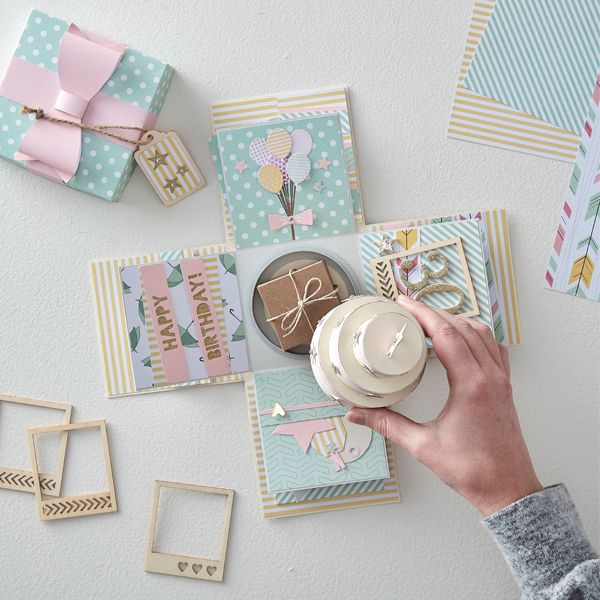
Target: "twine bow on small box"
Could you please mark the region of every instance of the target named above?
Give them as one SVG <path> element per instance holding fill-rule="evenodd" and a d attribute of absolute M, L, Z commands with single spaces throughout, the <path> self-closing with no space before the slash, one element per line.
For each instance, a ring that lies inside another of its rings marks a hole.
<path fill-rule="evenodd" d="M 295 331 L 303 316 L 305 317 L 312 332 L 314 332 L 314 328 L 306 312 L 306 307 L 319 302 L 333 299 L 337 297 L 337 291 L 335 288 L 331 291 L 321 296 L 317 296 L 321 290 L 323 285 L 321 279 L 317 277 L 311 277 L 306 283 L 302 295 L 293 277 L 294 269 L 290 269 L 287 275 L 290 277 L 297 297 L 297 304 L 291 308 L 276 316 L 267 319 L 268 323 L 281 319 L 281 328 L 284 338 Z"/>

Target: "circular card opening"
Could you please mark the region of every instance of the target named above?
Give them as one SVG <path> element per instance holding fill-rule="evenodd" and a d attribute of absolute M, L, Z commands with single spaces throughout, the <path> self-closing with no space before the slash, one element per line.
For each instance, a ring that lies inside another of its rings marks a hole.
<path fill-rule="evenodd" d="M 348 271 L 339 260 L 318 252 L 310 251 L 297 251 L 280 256 L 264 266 L 254 284 L 253 290 L 252 309 L 254 321 L 258 329 L 267 342 L 279 351 L 283 352 L 278 343 L 278 339 L 275 331 L 269 323 L 264 304 L 257 289 L 258 285 L 287 274 L 290 269 L 299 269 L 319 261 L 324 260 L 328 269 L 333 283 L 337 289 L 338 297 L 342 301 L 356 294 L 356 288 Z M 294 347 L 286 351 L 286 353 L 301 356 L 307 356 L 310 348 L 308 344 Z"/>

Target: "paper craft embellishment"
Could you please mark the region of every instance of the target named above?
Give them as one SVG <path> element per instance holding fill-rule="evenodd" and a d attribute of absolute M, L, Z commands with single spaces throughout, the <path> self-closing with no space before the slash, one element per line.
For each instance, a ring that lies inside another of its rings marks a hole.
<path fill-rule="evenodd" d="M 27 433 L 28 438 L 38 515 L 42 521 L 63 519 L 67 518 L 117 512 L 117 506 L 106 426 L 105 420 L 90 421 L 29 429 Z M 100 437 L 105 465 L 106 477 L 108 488 L 107 490 L 73 496 L 59 496 L 50 500 L 46 499 L 47 494 L 43 489 L 41 483 L 42 477 L 38 469 L 38 459 L 36 445 L 36 436 L 51 433 L 63 433 L 67 434 L 71 431 L 98 428 L 100 432 Z"/>
<path fill-rule="evenodd" d="M 169 207 L 205 186 L 206 181 L 177 134 L 172 131 L 165 133 L 153 130 L 145 133 L 140 142 L 140 147 L 134 154 L 134 158 L 164 204 Z"/>
<path fill-rule="evenodd" d="M 578 134 L 585 116 L 588 102 L 600 65 L 600 51 L 598 47 L 600 36 L 600 6 L 596 0 L 527 0 L 496 0 L 495 7 L 478 48 L 467 72 L 464 83 L 465 87 L 485 96 L 495 99 L 523 113 L 531 114 L 552 125 Z"/>
<path fill-rule="evenodd" d="M 464 87 L 464 78 L 486 30 L 497 0 L 475 0 L 473 7 L 465 50 L 463 56 L 448 129 L 448 137 L 549 158 L 572 162 L 576 155 L 579 143 L 579 135 L 552 125 L 529 114 L 517 111 L 494 99 L 484 96 Z M 570 24 L 562 22 L 559 29 L 565 32 Z"/>
<path fill-rule="evenodd" d="M 545 278 L 545 286 L 549 289 L 584 298 L 600 301 L 600 269 L 599 263 L 600 233 L 600 175 L 597 170 L 600 160 L 600 76 L 596 83 L 589 112 L 583 128 L 580 150 L 573 171 L 562 209 L 561 216 Z"/>
<path fill-rule="evenodd" d="M 234 490 L 228 489 L 164 481 L 155 481 L 152 509 L 147 543 L 144 568 L 146 572 L 177 576 L 203 580 L 221 582 L 223 581 L 233 502 Z M 218 559 L 211 559 L 164 553 L 154 550 L 154 542 L 156 531 L 160 491 L 165 488 L 184 490 L 208 494 L 216 494 L 226 496 L 227 500 L 223 530 Z"/>
<path fill-rule="evenodd" d="M 268 282 L 259 285 L 257 289 L 265 305 L 268 316 L 268 320 L 275 329 L 281 348 L 287 350 L 300 345 L 309 343 L 317 323 L 320 318 L 339 303 L 339 299 L 324 261 L 319 261 L 301 269 L 291 270 L 285 275 Z"/>
<path fill-rule="evenodd" d="M 312 340 L 310 356 L 313 373 L 322 390 L 332 399 L 353 406 L 372 408 L 390 406 L 402 400 L 415 389 L 421 379 L 427 359 L 427 347 L 424 333 L 415 318 L 399 304 L 376 296 L 361 296 L 351 298 L 334 309 L 319 322 Z"/>
<path fill-rule="evenodd" d="M 33 473 L 29 471 L 0 465 L 0 488 L 4 489 L 34 493 L 35 485 Z M 50 496 L 57 496 L 60 490 L 66 450 L 67 434 L 65 433 L 61 438 L 58 451 L 57 472 L 53 474 L 39 473 L 39 486 L 44 493 Z M 63 418 L 63 423 L 70 423 L 72 408 L 71 404 L 65 404 L 5 395 L 0 393 L 0 404 L 4 402 L 14 404 L 50 409 L 64 413 Z M 25 439 L 25 431 L 22 438 Z"/>
<path fill-rule="evenodd" d="M 75 189 L 114 201 L 119 199 L 133 169 L 133 149 L 140 132 L 154 128 L 173 74 L 173 69 L 168 65 L 141 53 L 38 11 L 33 11 L 0 87 L 0 110 L 3 125 L 0 129 L 0 155 L 31 170 Z M 21 114 L 22 106 L 28 107 L 26 117 Z"/>
<path fill-rule="evenodd" d="M 236 245 L 242 247 L 336 234 L 354 231 L 353 203 L 345 159 L 344 141 L 338 114 L 333 114 L 280 121 L 221 131 L 211 141 L 211 147 L 222 190 L 233 222 Z M 322 194 L 315 194 L 313 187 L 318 178 L 328 180 L 328 189 Z"/>
<path fill-rule="evenodd" d="M 373 277 L 378 287 L 378 292 L 385 298 L 396 300 L 400 292 L 417 300 L 421 300 L 438 308 L 454 314 L 458 313 L 465 317 L 479 315 L 479 309 L 461 239 L 456 237 L 450 239 L 384 256 L 371 262 Z M 452 260 L 452 275 L 450 275 L 450 260 Z"/>
<path fill-rule="evenodd" d="M 344 419 L 348 408 L 328 398 L 318 387 L 309 369 L 301 368 L 290 368 L 255 373 L 260 433 L 269 492 L 277 494 L 314 488 L 370 481 L 389 478 L 389 473 L 384 438 L 360 426 L 354 427 Z M 276 397 L 285 411 L 285 416 L 272 416 L 272 401 Z"/>

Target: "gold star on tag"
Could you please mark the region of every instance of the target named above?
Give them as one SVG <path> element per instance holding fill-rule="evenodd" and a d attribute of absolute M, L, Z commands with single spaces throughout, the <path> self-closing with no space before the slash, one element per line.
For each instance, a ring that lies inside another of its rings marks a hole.
<path fill-rule="evenodd" d="M 189 171 L 189 168 L 185 165 L 180 165 L 182 166 L 177 166 L 177 172 L 181 175 L 183 175 Z"/>
<path fill-rule="evenodd" d="M 148 159 L 153 165 L 153 169 L 155 170 L 161 165 L 162 165 L 166 164 L 166 160 L 165 160 L 168 155 L 168 153 L 160 154 L 158 152 L 155 148 L 154 152 L 154 156 L 152 156 L 148 157 Z"/>
<path fill-rule="evenodd" d="M 383 235 L 382 239 L 375 242 L 379 250 L 379 254 L 382 255 L 388 253 L 393 253 L 394 250 L 393 245 L 393 240 L 389 237 L 387 235 Z"/>
<path fill-rule="evenodd" d="M 282 417 L 286 415 L 285 411 L 282 406 L 278 403 L 276 403 L 273 409 L 272 414 L 273 417 L 281 416 Z"/>
<path fill-rule="evenodd" d="M 174 192 L 176 188 L 181 187 L 182 187 L 180 183 L 178 182 L 177 178 L 170 179 L 166 178 L 166 182 L 164 186 L 163 187 L 171 192 Z"/>

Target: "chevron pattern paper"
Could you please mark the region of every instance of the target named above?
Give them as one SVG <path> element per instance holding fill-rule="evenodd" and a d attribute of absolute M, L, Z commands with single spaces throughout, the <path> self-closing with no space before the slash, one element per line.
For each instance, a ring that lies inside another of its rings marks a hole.
<path fill-rule="evenodd" d="M 400 501 L 394 453 L 392 443 L 384 442 L 389 470 L 389 477 L 379 480 L 316 488 L 307 493 L 304 489 L 298 499 L 293 491 L 272 495 L 268 490 L 265 463 L 265 457 L 260 430 L 255 381 L 253 375 L 247 375 L 245 381 L 247 403 L 257 470 L 261 505 L 265 519 L 299 515 L 325 511 L 375 505 Z"/>
<path fill-rule="evenodd" d="M 495 99 L 516 110 L 533 115 L 549 124 L 578 134 L 586 113 L 589 99 L 600 64 L 600 3 L 596 0 L 496 0 L 495 8 L 464 80 L 464 87 L 484 96 Z"/>
<path fill-rule="evenodd" d="M 309 448 L 306 453 L 302 452 L 297 440 L 292 435 L 275 435 L 274 430 L 282 423 L 299 423 L 319 419 L 328 419 L 344 415 L 349 409 L 339 404 L 329 406 L 290 411 L 294 406 L 327 403 L 329 399 L 316 382 L 310 368 L 289 368 L 255 373 L 256 397 L 259 413 L 259 424 L 269 493 L 274 493 L 388 478 L 389 474 L 384 438 L 375 432 L 369 447 L 359 460 L 348 463 L 344 469 L 336 471 L 331 461 L 314 448 Z M 269 414 L 260 414 L 261 411 L 272 410 L 275 402 L 279 402 L 287 413 L 284 417 L 273 417 Z"/>
<path fill-rule="evenodd" d="M 240 371 L 231 374 L 183 383 L 172 386 L 157 386 L 141 389 L 136 384 L 131 348 L 130 328 L 128 329 L 124 298 L 131 294 L 125 294 L 121 274 L 122 269 L 134 265 L 140 265 L 199 256 L 207 257 L 212 255 L 231 256 L 225 253 L 225 245 L 213 245 L 146 254 L 117 259 L 103 259 L 90 262 L 90 271 L 97 318 L 106 392 L 109 397 L 148 392 L 192 385 L 220 384 L 244 380 L 241 371 L 247 370 L 247 359 L 245 351 L 237 351 L 240 346 L 245 347 L 245 338 L 239 303 L 234 301 L 232 295 L 233 308 L 239 316 L 224 318 L 224 323 L 229 340 L 233 368 Z M 148 338 L 150 345 L 150 362 L 158 380 L 162 371 L 158 353 L 152 328 L 148 326 Z M 143 314 L 146 324 L 151 322 L 146 308 Z M 228 269 L 219 265 L 219 274 L 225 273 Z M 142 336 L 141 326 L 138 334 Z"/>
<path fill-rule="evenodd" d="M 495 6 L 497 0 L 475 0 L 473 7 L 464 54 L 461 64 L 448 130 L 448 137 L 492 146 L 499 148 L 521 152 L 537 156 L 571 162 L 576 158 L 580 135 L 549 124 L 531 115 L 510 108 L 498 101 L 477 93 L 463 86 L 463 82 L 468 69 L 481 41 Z"/>
<path fill-rule="evenodd" d="M 592 99 L 583 130 L 580 149 L 566 194 L 545 278 L 545 286 L 550 289 L 583 298 L 600 301 L 600 270 L 599 264 L 600 230 L 600 76 L 592 93 Z"/>
<path fill-rule="evenodd" d="M 214 134 L 229 128 L 255 124 L 275 119 L 301 118 L 334 112 L 339 113 L 345 158 L 353 203 L 354 220 L 358 225 L 364 222 L 360 184 L 358 174 L 347 90 L 343 87 L 320 90 L 283 93 L 270 96 L 227 101 L 213 104 L 210 108 Z M 234 230 L 226 200 L 223 195 L 223 211 L 226 239 L 230 243 L 234 241 Z M 216 158 L 215 148 L 211 148 L 212 155 Z"/>
<path fill-rule="evenodd" d="M 502 209 L 472 212 L 449 216 L 418 218 L 404 221 L 373 224 L 360 228 L 363 233 L 379 232 L 377 236 L 367 235 L 360 235 L 361 266 L 364 273 L 370 273 L 370 261 L 380 253 L 375 241 L 381 238 L 381 233 L 394 231 L 401 248 L 403 239 L 414 240 L 413 244 L 418 244 L 418 236 L 410 232 L 418 232 L 418 226 L 430 223 L 443 223 L 471 219 L 476 219 L 479 223 L 488 280 L 490 302 L 496 339 L 508 345 L 518 345 L 522 344 L 520 320 L 508 229 L 506 212 Z M 375 284 L 370 275 L 366 277 L 367 292 L 372 294 L 376 293 Z"/>

